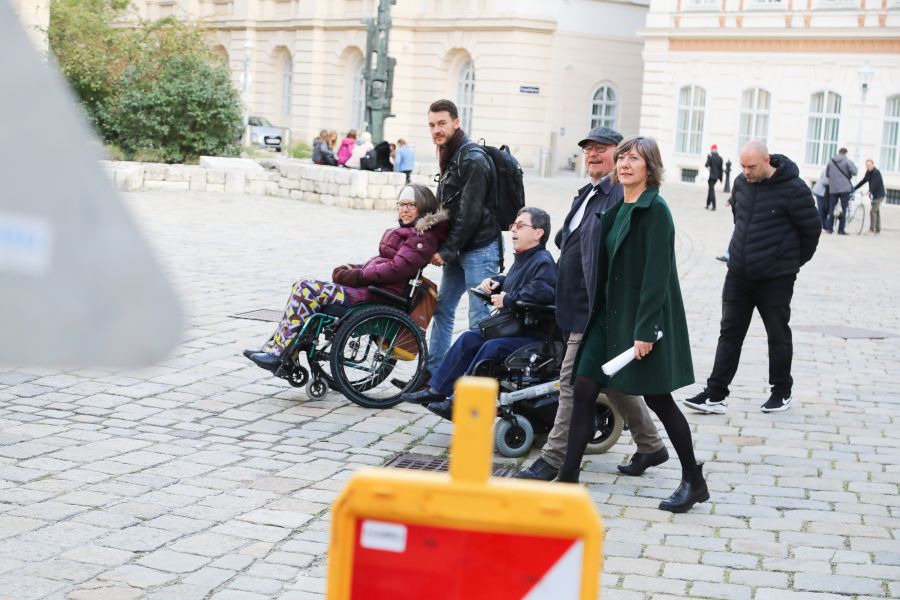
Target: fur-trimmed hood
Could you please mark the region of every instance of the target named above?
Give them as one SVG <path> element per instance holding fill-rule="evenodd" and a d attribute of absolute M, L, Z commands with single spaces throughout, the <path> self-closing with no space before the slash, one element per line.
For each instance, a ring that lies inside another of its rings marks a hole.
<path fill-rule="evenodd" d="M 418 219 L 415 225 L 416 231 L 421 234 L 439 224 L 439 223 L 448 221 L 449 217 L 449 214 L 444 208 L 435 213 L 428 214 Z"/>

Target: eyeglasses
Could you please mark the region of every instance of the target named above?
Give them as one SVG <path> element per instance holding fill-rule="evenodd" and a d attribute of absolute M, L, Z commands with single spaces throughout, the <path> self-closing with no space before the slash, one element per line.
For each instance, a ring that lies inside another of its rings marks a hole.
<path fill-rule="evenodd" d="M 534 228 L 532 225 L 527 224 L 518 222 L 514 222 L 509 226 L 509 230 L 512 231 L 517 231 L 525 227 Z"/>
<path fill-rule="evenodd" d="M 606 145 L 592 144 L 582 147 L 583 154 L 597 153 L 599 154 L 604 152 L 610 147 Z"/>
<path fill-rule="evenodd" d="M 415 209 L 416 205 L 415 202 L 397 202 L 396 207 L 400 210 L 406 209 L 410 210 Z"/>

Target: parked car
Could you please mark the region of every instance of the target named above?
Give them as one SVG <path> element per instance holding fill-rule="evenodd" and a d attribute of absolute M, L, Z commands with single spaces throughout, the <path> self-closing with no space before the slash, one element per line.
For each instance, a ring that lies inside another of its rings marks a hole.
<path fill-rule="evenodd" d="M 282 148 L 282 131 L 280 128 L 273 126 L 269 120 L 260 116 L 248 116 L 249 140 L 249 144 L 262 149 L 271 150 L 281 152 Z"/>

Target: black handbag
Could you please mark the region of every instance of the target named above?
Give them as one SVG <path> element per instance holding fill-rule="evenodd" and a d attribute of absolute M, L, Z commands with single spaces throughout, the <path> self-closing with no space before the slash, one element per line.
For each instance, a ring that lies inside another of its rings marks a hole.
<path fill-rule="evenodd" d="M 487 340 L 510 337 L 521 337 L 525 336 L 525 329 L 523 321 L 513 311 L 507 310 L 500 310 L 479 323 L 479 327 L 482 337 Z"/>

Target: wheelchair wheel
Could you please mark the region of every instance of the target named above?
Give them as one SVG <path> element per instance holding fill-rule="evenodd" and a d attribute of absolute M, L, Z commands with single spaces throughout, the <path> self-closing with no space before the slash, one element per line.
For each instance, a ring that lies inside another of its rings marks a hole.
<path fill-rule="evenodd" d="M 587 446 L 586 453 L 598 454 L 608 451 L 618 440 L 622 433 L 624 421 L 623 419 L 614 408 L 605 395 L 598 396 L 594 428 L 594 435 Z"/>
<path fill-rule="evenodd" d="M 526 455 L 531 448 L 534 440 L 534 429 L 530 421 L 522 415 L 515 415 L 513 419 L 508 420 L 502 418 L 497 421 L 494 434 L 495 446 L 498 452 L 504 456 L 512 458 L 516 458 Z"/>
<path fill-rule="evenodd" d="M 400 402 L 401 394 L 418 389 L 425 371 L 427 352 L 424 333 L 407 314 L 397 309 L 385 306 L 358 309 L 343 321 L 336 332 L 331 347 L 331 375 L 334 379 L 338 390 L 354 403 L 369 408 L 378 408 L 394 406 Z"/>
<path fill-rule="evenodd" d="M 327 394 L 329 390 L 329 386 L 324 379 L 312 379 L 307 382 L 305 390 L 307 395 L 310 399 L 317 400 L 324 398 Z"/>

